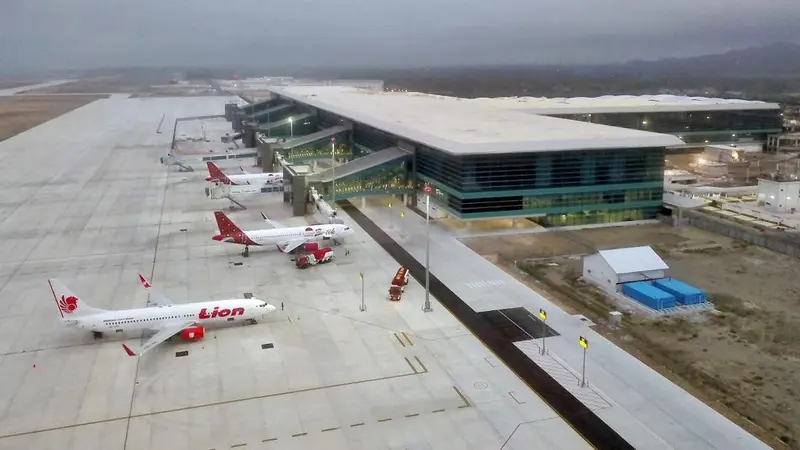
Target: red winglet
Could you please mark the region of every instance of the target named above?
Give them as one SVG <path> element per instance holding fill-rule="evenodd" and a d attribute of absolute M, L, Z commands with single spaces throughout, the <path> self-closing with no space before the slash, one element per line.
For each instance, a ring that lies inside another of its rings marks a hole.
<path fill-rule="evenodd" d="M 125 344 L 121 344 L 128 355 L 129 356 L 138 356 Z"/>
<path fill-rule="evenodd" d="M 148 289 L 152 286 L 150 284 L 145 277 L 141 274 L 139 274 L 139 276 L 140 280 L 144 287 L 144 288 Z"/>

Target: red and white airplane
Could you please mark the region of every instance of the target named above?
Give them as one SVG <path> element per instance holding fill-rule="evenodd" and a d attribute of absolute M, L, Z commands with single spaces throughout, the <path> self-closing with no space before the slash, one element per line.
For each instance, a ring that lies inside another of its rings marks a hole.
<path fill-rule="evenodd" d="M 354 231 L 351 227 L 341 224 L 325 224 L 294 227 L 284 227 L 280 223 L 270 220 L 262 212 L 262 217 L 273 228 L 248 231 L 243 231 L 237 226 L 221 211 L 215 211 L 215 216 L 220 234 L 213 236 L 212 240 L 237 244 L 246 246 L 243 252 L 244 257 L 249 256 L 249 246 L 263 246 L 275 244 L 280 251 L 287 253 L 291 252 L 303 244 L 328 240 L 337 240 L 353 235 Z"/>
<path fill-rule="evenodd" d="M 248 173 L 239 165 L 242 174 L 235 175 L 227 175 L 220 170 L 212 161 L 207 161 L 207 165 L 209 176 L 206 181 L 231 185 L 261 185 L 281 183 L 283 179 L 283 172 L 271 173 Z"/>
<path fill-rule="evenodd" d="M 48 281 L 61 317 L 62 322 L 65 326 L 90 330 L 97 339 L 105 332 L 123 333 L 122 332 L 147 330 L 156 332 L 142 347 L 138 354 L 123 343 L 123 347 L 129 356 L 140 356 L 151 349 L 176 335 L 187 341 L 195 341 L 203 338 L 206 325 L 234 322 L 243 322 L 256 323 L 270 313 L 276 310 L 276 307 L 255 298 L 226 300 L 180 304 L 175 304 L 162 293 L 153 289 L 144 276 L 139 275 L 140 280 L 150 295 L 150 307 L 124 310 L 107 310 L 95 308 L 84 301 L 58 280 L 52 278 Z"/>

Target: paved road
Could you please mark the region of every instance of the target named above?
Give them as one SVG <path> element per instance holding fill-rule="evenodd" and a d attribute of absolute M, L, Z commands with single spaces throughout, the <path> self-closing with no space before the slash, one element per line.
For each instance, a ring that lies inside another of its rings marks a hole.
<path fill-rule="evenodd" d="M 547 373 L 533 362 L 518 348 L 439 280 L 431 274 L 430 279 L 430 292 L 443 305 L 527 384 L 556 411 L 591 444 L 598 449 L 635 449 L 630 444 Z M 408 268 L 411 273 L 420 283 L 424 283 L 424 267 L 400 245 L 348 201 L 339 202 L 341 208 L 400 264 Z"/>

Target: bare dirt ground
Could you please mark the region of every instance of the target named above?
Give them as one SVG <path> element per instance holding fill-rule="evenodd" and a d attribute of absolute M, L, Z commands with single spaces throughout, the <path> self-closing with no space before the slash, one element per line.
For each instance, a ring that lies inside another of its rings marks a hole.
<path fill-rule="evenodd" d="M 45 94 L 43 93 L 62 94 L 95 93 L 145 93 L 150 92 L 150 83 L 157 80 L 165 85 L 169 79 L 162 77 L 151 79 L 144 77 L 138 77 L 119 75 L 106 76 L 90 77 L 58 85 L 24 92 L 26 93 Z"/>
<path fill-rule="evenodd" d="M 659 225 L 647 225 L 490 238 L 485 237 L 462 240 L 473 250 L 494 261 L 508 272 L 573 313 L 582 313 L 599 324 L 598 330 L 620 346 L 775 448 L 800 448 L 800 280 L 800 260 L 689 227 L 675 228 Z M 580 256 L 598 250 L 650 244 L 670 266 L 669 275 L 705 290 L 719 312 L 702 314 L 685 319 L 650 320 L 626 315 L 621 329 L 613 330 L 603 326 L 609 310 L 615 309 L 603 295 L 578 280 L 581 272 Z"/>
<path fill-rule="evenodd" d="M 157 74 L 141 74 L 136 76 L 128 75 L 122 75 L 95 77 L 86 78 L 63 84 L 23 92 L 27 94 L 56 94 L 129 93 L 136 97 L 180 96 L 193 95 L 219 95 L 213 90 L 208 90 L 200 81 L 197 86 L 169 85 L 170 78 Z"/>
<path fill-rule="evenodd" d="M 87 95 L 88 96 L 18 96 L 0 97 L 0 141 L 6 139 L 91 102 L 104 97 Z"/>
<path fill-rule="evenodd" d="M 21 81 L 5 80 L 0 80 L 0 89 L 9 89 L 16 88 L 21 86 L 25 86 L 27 84 L 34 84 L 30 82 Z"/>

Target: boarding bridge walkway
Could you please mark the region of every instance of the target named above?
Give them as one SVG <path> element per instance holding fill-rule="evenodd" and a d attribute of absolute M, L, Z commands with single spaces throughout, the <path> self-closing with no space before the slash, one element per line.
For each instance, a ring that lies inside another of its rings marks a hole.
<path fill-rule="evenodd" d="M 331 184 L 335 185 L 336 200 L 377 195 L 395 195 L 408 194 L 411 190 L 405 181 L 406 177 L 406 171 L 405 162 L 412 154 L 397 147 L 392 147 L 369 154 L 340 166 L 307 176 L 306 180 L 311 185 L 316 185 L 325 193 L 331 192 Z"/>
<path fill-rule="evenodd" d="M 273 107 L 275 103 L 281 101 L 280 99 L 276 98 L 272 98 L 257 102 L 259 103 L 254 103 L 241 107 L 241 111 L 247 116 L 252 116 L 252 115 L 267 109 Z"/>
<path fill-rule="evenodd" d="M 253 126 L 254 131 L 263 133 L 267 133 L 272 130 L 283 127 L 289 127 L 292 122 L 301 122 L 308 119 L 315 117 L 313 114 L 306 113 L 291 117 L 291 122 L 288 118 L 273 122 L 268 123 L 264 123 Z"/>
<path fill-rule="evenodd" d="M 286 150 L 304 146 L 326 138 L 334 137 L 336 135 L 350 130 L 349 126 L 338 125 L 333 127 L 327 128 L 317 132 L 287 140 L 286 142 L 282 143 L 281 147 Z"/>
<path fill-rule="evenodd" d="M 174 165 L 182 168 L 188 171 L 193 171 L 191 166 L 195 164 L 204 164 L 208 161 L 215 161 L 246 158 L 255 158 L 259 155 L 257 151 L 237 151 L 235 152 L 228 152 L 224 154 L 205 156 L 207 155 L 176 155 L 170 154 L 166 156 L 162 156 L 160 160 L 162 164 L 168 167 Z"/>
<path fill-rule="evenodd" d="M 246 210 L 248 208 L 240 202 L 248 197 L 261 194 L 284 192 L 284 186 L 281 182 L 276 184 L 258 185 L 233 185 L 217 184 L 205 188 L 205 192 L 207 197 L 212 200 L 227 199 L 232 203 Z"/>
<path fill-rule="evenodd" d="M 401 158 L 410 156 L 410 153 L 398 147 L 393 147 L 378 151 L 354 160 L 340 166 L 310 175 L 306 178 L 310 182 L 329 183 L 355 174 L 390 162 Z"/>
<path fill-rule="evenodd" d="M 267 123 L 269 123 L 269 116 L 273 114 L 278 113 L 285 110 L 291 109 L 294 105 L 290 104 L 281 104 L 257 112 L 245 118 L 245 120 L 253 122 L 262 122 L 262 119 L 267 119 Z"/>

